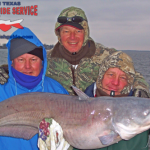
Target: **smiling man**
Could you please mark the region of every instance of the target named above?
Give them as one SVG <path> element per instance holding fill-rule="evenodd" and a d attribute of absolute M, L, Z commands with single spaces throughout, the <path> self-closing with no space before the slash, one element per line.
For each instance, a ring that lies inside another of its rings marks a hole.
<path fill-rule="evenodd" d="M 112 48 L 108 48 L 99 43 L 95 43 L 93 39 L 89 36 L 90 32 L 87 18 L 83 10 L 79 8 L 71 6 L 65 9 L 61 12 L 57 19 L 55 26 L 55 33 L 58 38 L 58 41 L 52 50 L 49 51 L 47 56 L 48 60 L 48 65 L 46 75 L 56 80 L 63 85 L 70 95 L 75 95 L 74 91 L 70 88 L 73 84 L 78 88 L 83 91 L 91 84 L 96 81 L 98 75 L 99 67 L 103 60 L 109 55 L 117 51 Z M 145 81 L 142 76 L 137 73 L 134 79 L 134 84 L 133 88 L 136 89 L 135 95 L 138 96 L 140 91 L 144 97 L 144 93 L 149 91 L 148 85 Z"/>
<path fill-rule="evenodd" d="M 103 77 L 102 83 L 103 91 L 104 91 L 108 94 L 110 94 L 110 91 L 114 91 L 115 93 L 115 95 L 120 95 L 120 94 L 124 87 L 128 84 L 127 81 L 127 77 L 125 73 L 126 72 L 124 72 L 118 68 L 109 68 L 105 73 Z"/>
<path fill-rule="evenodd" d="M 133 63 L 131 57 L 124 53 L 120 51 L 118 51 L 110 55 L 104 59 L 101 65 L 100 64 L 99 73 L 96 82 L 95 82 L 88 87 L 85 92 L 90 96 L 92 97 L 97 96 L 129 96 L 134 95 L 133 87 L 134 79 L 134 78 L 136 74 Z"/>
<path fill-rule="evenodd" d="M 63 46 L 71 53 L 75 53 L 79 52 L 80 48 L 81 49 L 84 39 L 84 31 L 83 29 L 81 30 L 77 28 L 73 28 L 69 26 L 62 26 L 60 29 L 60 35 L 62 43 Z"/>

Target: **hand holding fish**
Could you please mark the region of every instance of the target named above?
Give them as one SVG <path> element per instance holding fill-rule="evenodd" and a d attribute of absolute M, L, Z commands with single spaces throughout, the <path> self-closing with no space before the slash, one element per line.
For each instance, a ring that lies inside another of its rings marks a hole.
<path fill-rule="evenodd" d="M 67 150 L 69 147 L 70 146 L 67 141 L 66 142 L 63 136 L 63 132 L 61 126 L 53 119 L 43 119 L 40 124 L 39 127 L 39 133 L 38 146 L 40 150 Z"/>

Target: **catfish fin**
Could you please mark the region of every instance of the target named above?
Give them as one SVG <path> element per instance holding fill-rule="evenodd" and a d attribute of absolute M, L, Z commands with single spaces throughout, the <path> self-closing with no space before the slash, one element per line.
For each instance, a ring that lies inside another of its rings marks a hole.
<path fill-rule="evenodd" d="M 99 139 L 103 145 L 108 145 L 112 143 L 114 141 L 115 141 L 118 136 L 118 134 L 112 131 L 109 135 L 107 135 L 99 137 Z"/>
<path fill-rule="evenodd" d="M 75 86 L 71 85 L 73 86 L 71 86 L 76 93 L 79 97 L 79 100 L 85 100 L 89 99 L 89 96 L 87 95 Z"/>
<path fill-rule="evenodd" d="M 6 136 L 13 137 L 22 138 L 27 140 L 31 139 L 34 135 L 38 133 L 38 128 L 33 127 L 29 126 L 21 125 L 12 125 L 10 126 L 4 126 L 0 127 L 0 136 Z"/>

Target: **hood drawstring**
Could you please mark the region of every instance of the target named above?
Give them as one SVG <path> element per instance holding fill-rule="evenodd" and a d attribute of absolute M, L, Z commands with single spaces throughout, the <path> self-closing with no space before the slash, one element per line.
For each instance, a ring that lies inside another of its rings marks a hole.
<path fill-rule="evenodd" d="M 17 92 L 17 86 L 15 78 L 13 78 L 15 83 L 16 95 L 18 95 Z"/>
<path fill-rule="evenodd" d="M 42 92 L 44 92 L 44 79 L 43 78 L 45 77 L 42 77 Z"/>

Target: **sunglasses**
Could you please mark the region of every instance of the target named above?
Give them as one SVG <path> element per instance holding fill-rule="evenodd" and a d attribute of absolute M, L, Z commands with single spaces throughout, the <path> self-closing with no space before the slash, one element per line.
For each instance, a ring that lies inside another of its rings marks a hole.
<path fill-rule="evenodd" d="M 75 23 L 79 23 L 83 21 L 84 20 L 86 19 L 83 19 L 83 18 L 79 16 L 69 17 L 61 16 L 63 17 L 58 17 L 57 20 L 57 22 L 61 23 L 65 23 L 70 22 L 71 19 L 71 22 Z"/>

